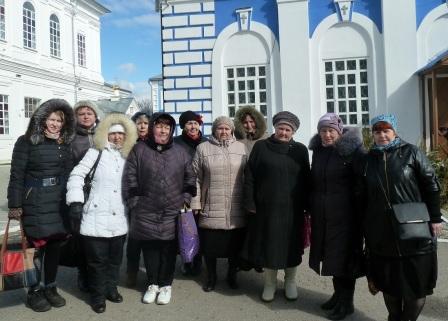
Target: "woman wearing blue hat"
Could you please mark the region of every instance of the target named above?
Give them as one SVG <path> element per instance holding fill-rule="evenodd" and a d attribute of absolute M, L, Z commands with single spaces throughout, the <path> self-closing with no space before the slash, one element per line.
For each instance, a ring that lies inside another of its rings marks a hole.
<path fill-rule="evenodd" d="M 374 144 L 367 155 L 362 174 L 364 186 L 364 202 L 366 206 L 363 220 L 366 245 L 368 252 L 368 270 L 369 288 L 373 294 L 382 290 L 386 307 L 389 313 L 388 321 L 416 320 L 424 306 L 426 296 L 432 294 L 436 284 L 437 270 L 436 236 L 441 232 L 440 187 L 431 164 L 423 152 L 416 146 L 406 142 L 397 135 L 397 122 L 394 115 L 381 115 L 371 120 Z"/>

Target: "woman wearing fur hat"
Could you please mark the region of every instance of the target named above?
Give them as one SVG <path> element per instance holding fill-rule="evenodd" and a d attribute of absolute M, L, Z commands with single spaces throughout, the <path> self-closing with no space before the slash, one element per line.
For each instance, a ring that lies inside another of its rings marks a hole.
<path fill-rule="evenodd" d="M 121 189 L 122 175 L 126 159 L 137 138 L 135 125 L 123 114 L 114 113 L 108 115 L 99 125 L 94 136 L 94 147 L 88 150 L 84 157 L 71 173 L 67 186 L 67 203 L 70 207 L 70 215 L 72 230 L 78 230 L 83 239 L 84 250 L 86 255 L 89 288 L 91 296 L 91 305 L 93 310 L 98 313 L 104 312 L 106 308 L 105 299 L 118 303 L 123 300 L 117 289 L 124 242 L 128 229 L 125 205 L 122 198 Z M 96 162 L 99 159 L 92 181 L 92 187 L 88 199 L 84 200 L 83 186 L 85 178 Z"/>
<path fill-rule="evenodd" d="M 220 116 L 213 122 L 212 129 L 213 136 L 206 142 L 199 145 L 193 160 L 193 167 L 197 176 L 198 194 L 192 203 L 192 209 L 196 209 L 199 216 L 199 232 L 202 250 L 207 269 L 207 280 L 203 287 L 206 292 L 213 291 L 217 280 L 216 268 L 217 258 L 228 258 L 227 282 L 230 288 L 234 289 L 238 288 L 236 276 L 237 272 L 237 260 L 245 233 L 246 219 L 243 207 L 243 174 L 247 159 L 247 153 L 244 144 L 235 140 L 234 135 L 234 125 L 232 120 L 225 116 Z"/>
<path fill-rule="evenodd" d="M 245 144 L 249 152 L 250 153 L 254 145 L 257 141 L 261 139 L 265 139 L 269 137 L 266 131 L 266 122 L 264 117 L 255 107 L 251 106 L 243 106 L 238 109 L 236 113 L 234 118 L 235 128 L 235 137 L 240 141 Z"/>
<path fill-rule="evenodd" d="M 180 146 L 173 143 L 173 134 L 176 124 L 174 118 L 167 113 L 154 113 L 151 118 L 149 126 L 150 134 L 148 140 L 138 142 L 130 154 L 126 164 L 123 180 L 123 194 L 130 210 L 130 237 L 139 241 L 142 248 L 144 261 L 149 285 L 141 301 L 147 304 L 155 302 L 163 305 L 170 303 L 172 290 L 171 286 L 173 281 L 177 251 L 176 228 L 177 219 L 181 209 L 190 204 L 191 197 L 196 195 L 195 177 L 191 165 L 191 156 Z"/>
<path fill-rule="evenodd" d="M 252 215 L 248 229 L 247 242 L 248 248 L 243 255 L 252 265 L 263 267 L 265 279 L 262 300 L 268 302 L 274 300 L 277 284 L 277 271 L 282 268 L 285 272 L 285 297 L 291 301 L 297 299 L 297 288 L 295 278 L 297 267 L 302 261 L 303 248 L 302 235 L 301 231 L 304 223 L 304 212 L 307 206 L 309 186 L 309 172 L 310 174 L 308 151 L 304 145 L 294 141 L 292 137 L 299 127 L 301 121 L 293 114 L 283 110 L 273 117 L 275 132 L 270 138 L 256 142 L 250 156 L 245 173 L 245 208 Z"/>
<path fill-rule="evenodd" d="M 373 294 L 382 290 L 386 307 L 389 313 L 388 321 L 416 321 L 423 308 L 427 295 L 431 295 L 436 284 L 437 274 L 437 237 L 442 230 L 440 207 L 440 186 L 430 162 L 419 148 L 404 141 L 397 135 L 397 122 L 395 116 L 390 114 L 375 117 L 371 120 L 374 143 L 368 154 L 362 171 L 365 211 L 363 219 L 363 228 L 368 254 L 368 270 L 369 288 Z M 403 237 L 397 224 L 398 204 L 402 205 L 408 204 L 410 209 L 406 210 L 407 220 L 425 221 L 425 216 L 429 216 L 429 227 L 432 234 L 417 238 Z M 418 213 L 423 202 L 427 209 Z"/>
<path fill-rule="evenodd" d="M 322 309 L 331 311 L 327 317 L 331 320 L 342 320 L 347 315 L 353 313 L 353 299 L 356 277 L 361 276 L 359 265 L 362 249 L 362 239 L 359 215 L 355 208 L 355 175 L 354 164 L 360 161 L 364 153 L 361 134 L 357 128 L 345 129 L 340 117 L 333 113 L 327 113 L 320 118 L 317 128 L 318 132 L 311 140 L 309 147 L 313 152 L 311 174 L 311 196 L 312 237 L 309 263 L 310 267 L 320 275 L 333 276 L 333 282 L 334 292 L 330 300 L 321 305 Z"/>
<path fill-rule="evenodd" d="M 200 143 L 207 141 L 207 138 L 203 136 L 200 127 L 202 124 L 202 117 L 198 114 L 192 111 L 186 111 L 181 114 L 179 120 L 179 124 L 182 131 L 181 135 L 174 138 L 174 142 L 184 147 L 192 157 L 193 157 L 197 147 Z M 195 257 L 192 263 L 185 263 L 183 266 L 183 275 L 196 275 L 200 274 L 202 262 L 202 256 L 199 252 Z M 198 217 L 196 215 L 196 222 Z"/>
<path fill-rule="evenodd" d="M 60 307 L 65 305 L 65 299 L 58 294 L 56 287 L 56 277 L 59 263 L 60 245 L 67 233 L 63 223 L 63 214 L 66 210 L 65 205 L 65 183 L 72 167 L 70 145 L 74 135 L 74 116 L 72 108 L 64 99 L 50 99 L 40 105 L 31 118 L 26 133 L 18 139 L 14 147 L 12 158 L 10 178 L 8 189 L 8 196 L 9 218 L 22 220 L 26 237 L 38 249 L 37 266 L 41 268 L 38 274 L 38 283 L 30 288 L 27 298 L 27 305 L 37 312 L 43 312 L 48 310 L 52 307 Z M 41 274 L 43 274 L 44 289 L 40 288 Z"/>

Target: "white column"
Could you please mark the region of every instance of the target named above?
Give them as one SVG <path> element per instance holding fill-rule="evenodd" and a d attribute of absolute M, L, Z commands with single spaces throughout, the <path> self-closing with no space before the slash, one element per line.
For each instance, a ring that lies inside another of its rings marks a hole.
<path fill-rule="evenodd" d="M 311 101 L 309 55 L 309 31 L 308 0 L 277 0 L 278 8 L 279 32 L 279 36 L 281 64 L 281 74 L 282 106 L 278 106 L 277 110 L 288 110 L 296 114 L 299 118 L 301 122 L 301 126 L 295 138 L 299 141 L 307 145 L 313 131 L 313 127 L 311 115 Z"/>
<path fill-rule="evenodd" d="M 418 143 L 422 135 L 422 118 L 423 112 L 421 107 L 421 101 L 418 76 L 414 75 L 417 68 L 418 57 L 417 52 L 416 21 L 416 9 L 414 1 L 402 0 L 382 0 L 383 28 L 385 65 L 386 103 L 386 107 L 379 106 L 378 111 L 394 113 L 398 118 L 399 132 L 404 139 L 412 143 Z"/>

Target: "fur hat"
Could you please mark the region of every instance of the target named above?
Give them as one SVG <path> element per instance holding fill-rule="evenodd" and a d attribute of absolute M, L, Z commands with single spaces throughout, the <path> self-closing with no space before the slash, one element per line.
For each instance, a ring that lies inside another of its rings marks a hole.
<path fill-rule="evenodd" d="M 256 131 L 253 137 L 254 140 L 261 138 L 265 133 L 267 129 L 266 121 L 262 113 L 258 111 L 255 107 L 251 106 L 243 106 L 238 109 L 235 115 L 234 119 L 235 131 L 235 135 L 237 139 L 242 139 L 246 138 L 246 133 L 244 128 L 243 123 L 247 115 L 253 118 L 256 125 Z"/>
<path fill-rule="evenodd" d="M 64 116 L 64 123 L 60 133 L 64 143 L 69 143 L 73 140 L 75 133 L 75 116 L 72 108 L 66 100 L 62 99 L 51 99 L 42 103 L 33 114 L 31 118 L 26 132 L 24 137 L 33 145 L 37 145 L 43 142 L 45 138 L 44 132 L 46 127 L 46 121 L 50 114 L 57 111 L 63 112 Z"/>
<path fill-rule="evenodd" d="M 95 114 L 95 116 L 97 119 L 99 118 L 98 107 L 95 102 L 94 102 L 90 100 L 80 100 L 82 101 L 78 101 L 74 106 L 74 108 L 75 116 L 78 110 L 78 109 L 86 107 L 91 109 Z"/>
<path fill-rule="evenodd" d="M 285 124 L 289 126 L 293 129 L 294 132 L 298 130 L 300 126 L 300 121 L 297 116 L 292 113 L 288 111 L 282 111 L 273 116 L 273 126 L 275 127 L 281 124 Z"/>
<path fill-rule="evenodd" d="M 212 134 L 214 134 L 217 128 L 218 127 L 222 124 L 228 125 L 231 129 L 232 135 L 235 129 L 233 121 L 228 117 L 226 116 L 218 116 L 214 121 L 212 125 Z"/>
<path fill-rule="evenodd" d="M 188 121 L 195 121 L 199 123 L 200 126 L 203 123 L 201 115 L 198 114 L 190 110 L 189 110 L 182 113 L 179 118 L 179 124 L 181 129 L 183 129 Z"/>
<path fill-rule="evenodd" d="M 124 129 L 126 134 L 124 140 L 123 146 L 120 150 L 123 157 L 126 158 L 136 142 L 137 138 L 137 130 L 135 125 L 126 115 L 119 113 L 111 113 L 106 116 L 99 124 L 96 129 L 94 137 L 94 145 L 96 149 L 100 150 L 104 149 L 108 141 L 108 137 L 109 129 L 113 126 L 117 125 L 121 125 Z"/>
<path fill-rule="evenodd" d="M 317 127 L 319 133 L 321 128 L 326 127 L 332 128 L 337 131 L 340 135 L 343 133 L 343 122 L 342 120 L 337 114 L 333 113 L 325 113 L 319 120 Z"/>

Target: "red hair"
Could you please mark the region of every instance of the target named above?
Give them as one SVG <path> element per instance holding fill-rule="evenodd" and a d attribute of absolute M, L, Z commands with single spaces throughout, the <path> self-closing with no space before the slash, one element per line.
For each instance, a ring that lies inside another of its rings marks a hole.
<path fill-rule="evenodd" d="M 379 122 L 377 122 L 372 128 L 372 132 L 379 131 L 383 131 L 389 129 L 393 130 L 395 131 L 391 124 L 387 122 L 381 121 Z"/>

